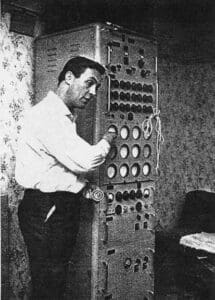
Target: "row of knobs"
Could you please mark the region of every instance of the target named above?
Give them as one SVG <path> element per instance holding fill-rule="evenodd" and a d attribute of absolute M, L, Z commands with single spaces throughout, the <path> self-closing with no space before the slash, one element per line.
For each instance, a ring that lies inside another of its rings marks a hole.
<path fill-rule="evenodd" d="M 110 110 L 114 112 L 118 111 L 125 112 L 142 113 L 150 114 L 153 113 L 153 109 L 152 106 L 148 106 L 144 105 L 143 106 L 139 105 L 131 104 L 133 105 L 127 104 L 122 104 L 124 103 L 117 104 L 119 103 L 111 103 L 110 106 Z"/>
<path fill-rule="evenodd" d="M 123 209 L 122 205 L 118 204 L 115 208 L 115 213 L 118 215 L 122 214 L 123 210 Z M 138 201 L 135 206 L 136 211 L 140 213 L 142 211 L 143 207 L 142 203 Z M 146 214 L 145 217 L 147 219 L 149 219 L 149 214 Z"/>
<path fill-rule="evenodd" d="M 116 200 L 116 201 L 121 202 L 123 200 L 128 201 L 129 199 L 134 200 L 136 199 L 134 198 L 140 199 L 143 195 L 142 191 L 141 190 L 137 190 L 135 193 L 135 190 L 131 190 L 130 192 L 126 191 L 125 190 L 122 194 L 122 192 L 117 192 L 115 196 Z"/>
<path fill-rule="evenodd" d="M 139 188 L 137 191 L 133 190 L 129 191 L 131 192 L 126 191 L 122 192 L 118 191 L 115 195 L 115 197 L 116 201 L 121 202 L 123 200 L 128 201 L 129 199 L 133 200 L 143 198 L 141 197 L 148 198 L 150 195 L 148 191 L 147 194 L 143 194 L 143 193 Z M 109 203 L 113 202 L 114 198 L 114 195 L 111 193 L 109 193 L 108 196 Z"/>
<path fill-rule="evenodd" d="M 126 90 L 130 90 L 130 89 L 134 91 L 144 92 L 149 93 L 153 93 L 153 86 L 151 85 L 144 84 L 133 82 L 132 83 L 128 81 L 127 82 L 123 81 L 123 80 L 119 82 L 118 80 L 111 80 L 111 88 L 115 88 L 116 89 L 118 88 Z"/>
<path fill-rule="evenodd" d="M 153 97 L 150 95 L 145 95 L 137 94 L 133 93 L 131 94 L 127 92 L 128 93 L 120 92 L 120 93 L 116 91 L 112 91 L 111 94 L 111 99 L 117 100 L 119 99 L 123 101 L 144 102 L 142 103 L 152 103 L 153 101 Z"/>

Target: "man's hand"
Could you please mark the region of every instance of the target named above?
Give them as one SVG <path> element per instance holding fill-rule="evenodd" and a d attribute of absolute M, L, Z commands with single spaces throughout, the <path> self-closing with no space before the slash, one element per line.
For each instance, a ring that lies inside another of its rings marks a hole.
<path fill-rule="evenodd" d="M 110 144 L 112 144 L 116 138 L 117 136 L 118 135 L 114 132 L 108 132 L 103 135 L 103 139 L 104 139 Z"/>

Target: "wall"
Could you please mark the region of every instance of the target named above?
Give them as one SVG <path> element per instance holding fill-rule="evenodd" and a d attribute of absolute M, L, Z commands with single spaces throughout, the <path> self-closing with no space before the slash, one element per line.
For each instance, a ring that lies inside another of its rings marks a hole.
<path fill-rule="evenodd" d="M 26 254 L 22 237 L 18 227 L 17 212 L 17 206 L 22 196 L 23 191 L 17 185 L 14 178 L 15 156 L 17 145 L 17 141 L 21 127 L 21 123 L 25 110 L 30 107 L 33 100 L 33 87 L 32 83 L 33 73 L 33 48 L 32 46 L 33 38 L 9 32 L 9 27 L 10 19 L 8 14 L 3 17 L 0 26 L 0 117 L 1 130 L 0 151 L 1 162 L 0 186 L 1 194 L 4 196 L 3 199 L 8 199 L 9 207 L 2 210 L 2 214 L 7 220 L 9 217 L 9 235 L 1 237 L 4 242 L 8 237 L 10 248 L 9 252 L 10 270 L 10 279 L 11 293 L 7 299 L 22 299 L 28 290 L 29 274 Z"/>
<path fill-rule="evenodd" d="M 214 55 L 215 51 L 214 30 L 214 25 L 205 23 L 199 24 L 169 23 L 159 20 L 155 25 L 155 33 L 158 39 L 159 98 L 161 114 L 162 127 L 162 131 L 165 141 L 161 149 L 160 166 L 160 174 L 157 181 L 156 200 L 156 204 L 157 218 L 162 228 L 167 229 L 173 228 L 177 223 L 184 200 L 185 194 L 188 190 L 205 188 L 211 190 L 215 190 L 215 166 L 214 162 L 215 156 L 215 70 Z"/>

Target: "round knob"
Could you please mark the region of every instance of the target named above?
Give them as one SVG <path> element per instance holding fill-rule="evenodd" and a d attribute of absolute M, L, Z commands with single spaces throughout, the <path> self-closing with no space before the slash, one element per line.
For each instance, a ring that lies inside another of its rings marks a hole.
<path fill-rule="evenodd" d="M 150 94 L 150 96 L 147 96 L 147 101 L 148 103 L 152 103 L 153 102 L 153 98 Z"/>
<path fill-rule="evenodd" d="M 153 87 L 154 86 L 150 85 L 148 87 L 148 92 L 151 93 L 153 92 Z"/>
<path fill-rule="evenodd" d="M 118 215 L 120 215 L 122 213 L 122 209 L 121 205 L 117 205 L 115 209 L 115 213 Z"/>
<path fill-rule="evenodd" d="M 119 107 L 120 111 L 124 112 L 126 109 L 125 110 L 125 105 L 122 103 L 120 103 Z"/>
<path fill-rule="evenodd" d="M 147 92 L 147 85 L 145 84 L 143 84 L 142 89 L 143 92 Z"/>
<path fill-rule="evenodd" d="M 139 188 L 136 193 L 136 196 L 139 200 L 142 196 L 143 195 L 141 190 Z"/>
<path fill-rule="evenodd" d="M 138 59 L 138 66 L 139 68 L 143 68 L 145 63 L 144 62 L 141 58 L 139 61 Z"/>
<path fill-rule="evenodd" d="M 123 100 L 125 99 L 125 93 L 124 92 L 120 92 L 120 99 Z"/>
<path fill-rule="evenodd" d="M 112 71 L 110 72 L 116 73 L 117 69 L 116 70 L 116 66 L 112 65 L 110 69 Z"/>
<path fill-rule="evenodd" d="M 119 81 L 117 80 L 111 80 L 111 87 L 114 88 L 118 88 L 119 86 Z"/>
<path fill-rule="evenodd" d="M 129 194 L 128 191 L 124 191 L 123 194 L 123 198 L 126 202 L 129 198 Z"/>
<path fill-rule="evenodd" d="M 130 199 L 134 200 L 136 195 L 136 194 L 134 190 L 131 190 L 130 193 L 129 197 L 130 195 Z"/>
<path fill-rule="evenodd" d="M 131 99 L 134 103 L 136 99 L 136 96 L 133 92 L 131 95 Z"/>
<path fill-rule="evenodd" d="M 147 99 L 148 100 L 146 95 L 144 94 L 142 98 L 142 102 L 147 103 Z"/>
<path fill-rule="evenodd" d="M 117 111 L 119 107 L 117 103 L 111 103 L 110 108 L 111 111 Z"/>
<path fill-rule="evenodd" d="M 141 105 L 138 105 L 137 108 L 137 112 L 140 113 L 142 112 L 142 108 Z"/>
<path fill-rule="evenodd" d="M 125 82 L 124 81 L 120 81 L 120 88 L 123 89 L 125 88 Z"/>
<path fill-rule="evenodd" d="M 130 110 L 131 109 L 129 104 L 126 104 L 125 107 L 126 112 L 129 112 Z"/>
<path fill-rule="evenodd" d="M 134 117 L 132 113 L 130 111 L 128 114 L 128 120 L 131 121 L 132 121 Z M 130 109 L 131 109 L 131 108 L 130 107 Z"/>
<path fill-rule="evenodd" d="M 117 91 L 113 91 L 115 92 L 112 92 L 112 95 L 115 100 L 117 100 L 119 97 L 119 93 Z"/>
<path fill-rule="evenodd" d="M 125 84 L 125 88 L 129 90 L 131 88 L 131 84 L 128 80 Z"/>
<path fill-rule="evenodd" d="M 121 192 L 117 192 L 116 195 L 116 201 L 118 201 L 118 202 L 122 201 L 122 193 Z"/>
<path fill-rule="evenodd" d="M 142 90 L 142 84 L 140 82 L 137 86 L 137 90 L 141 92 Z"/>
<path fill-rule="evenodd" d="M 136 83 L 134 81 L 131 86 L 133 88 L 131 89 L 135 91 L 136 89 Z"/>
<path fill-rule="evenodd" d="M 139 201 L 136 205 L 136 209 L 139 213 L 142 209 L 142 203 L 140 202 Z"/>

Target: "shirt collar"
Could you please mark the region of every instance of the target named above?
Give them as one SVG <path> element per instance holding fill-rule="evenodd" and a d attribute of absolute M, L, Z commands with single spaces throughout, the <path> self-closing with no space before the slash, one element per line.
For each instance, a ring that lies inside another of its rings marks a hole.
<path fill-rule="evenodd" d="M 50 109 L 55 113 L 59 115 L 64 115 L 68 117 L 71 121 L 75 122 L 77 117 L 77 115 L 76 114 L 72 114 L 61 98 L 55 93 L 53 91 L 49 91 L 46 98 L 47 101 L 50 102 Z"/>

